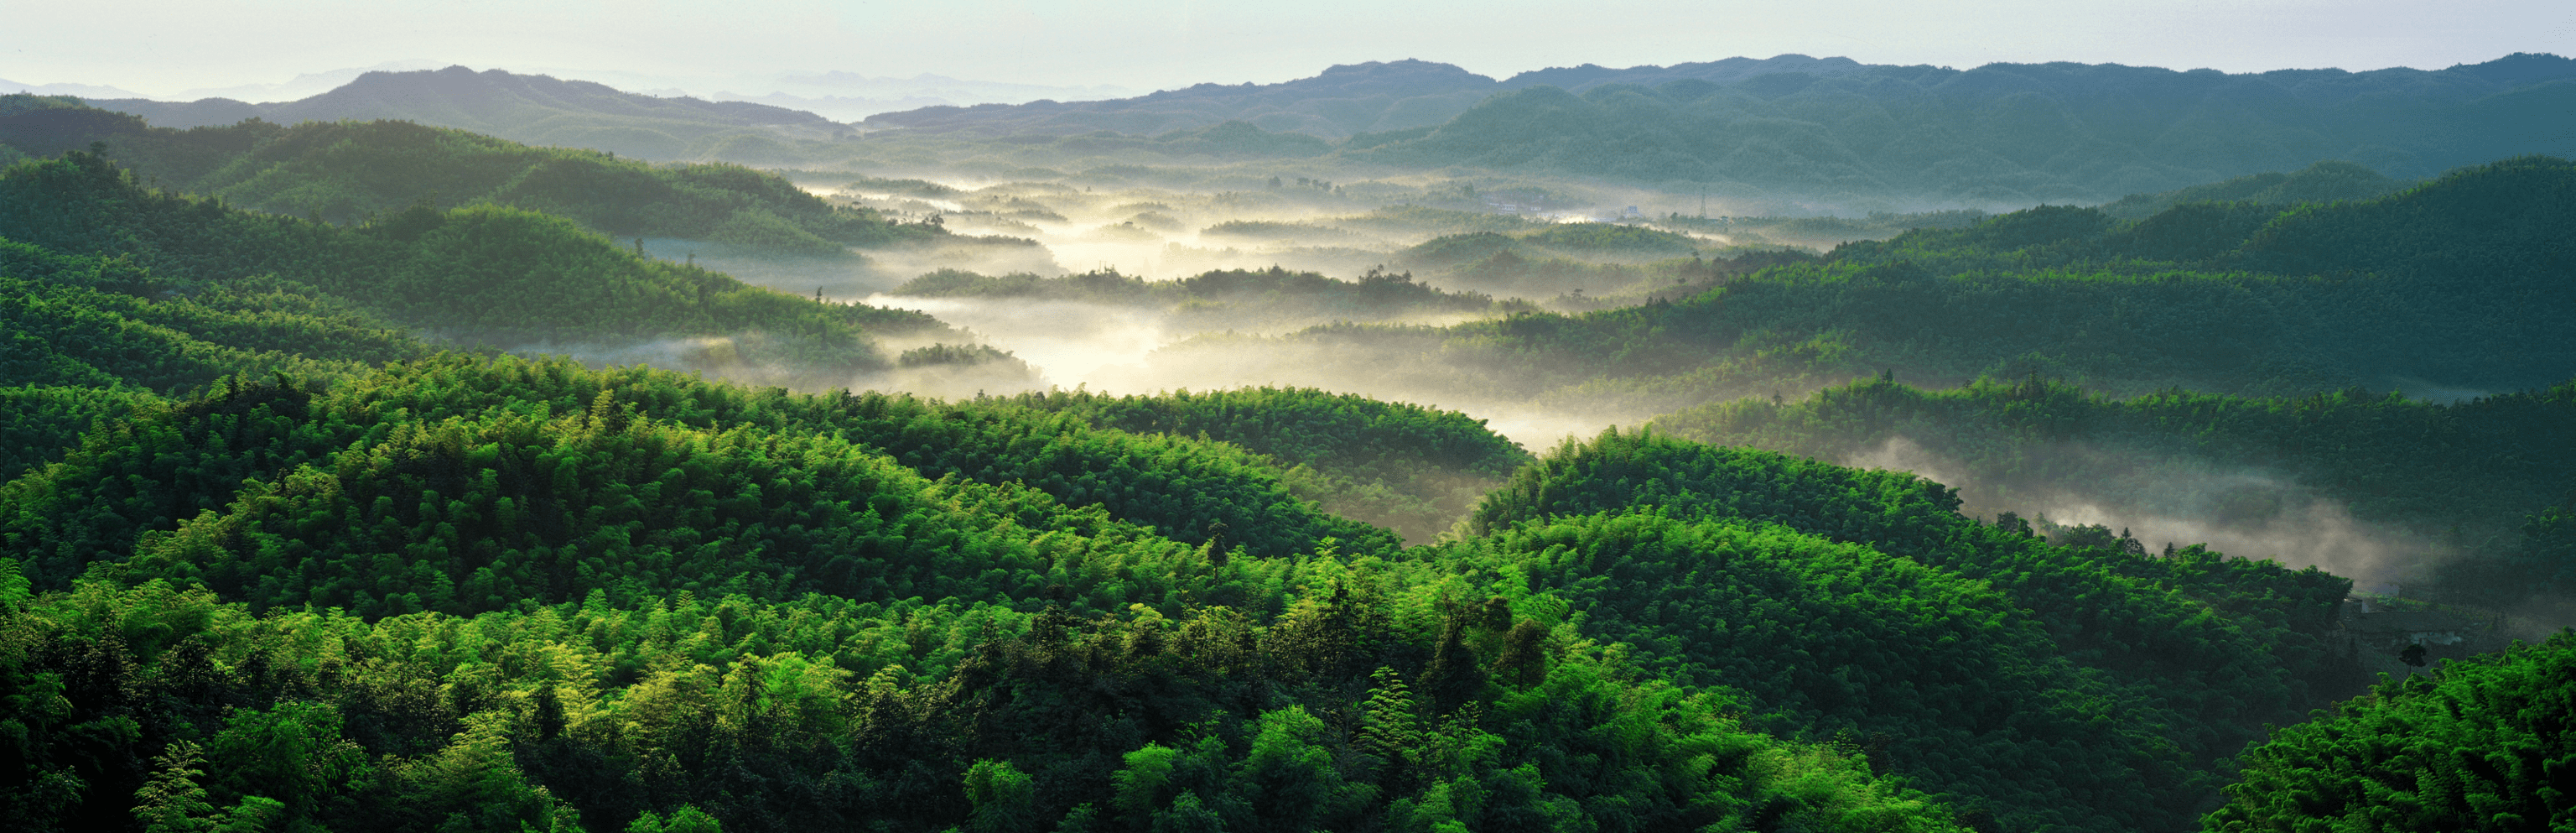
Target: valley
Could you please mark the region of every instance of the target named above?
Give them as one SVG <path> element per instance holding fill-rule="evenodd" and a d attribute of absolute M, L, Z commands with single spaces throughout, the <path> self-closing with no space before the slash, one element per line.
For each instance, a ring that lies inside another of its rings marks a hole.
<path fill-rule="evenodd" d="M 2186 72 L 2111 64 L 1884 65 L 1806 56 L 1481 75 L 1424 60 L 1337 66 L 1289 83 L 1193 86 L 1116 100 L 920 107 L 853 120 L 491 69 L 376 71 L 293 103 L 0 96 L 0 670 L 0 813 L 24 830 L 1777 831 L 2545 830 L 2574 818 L 2576 633 L 2576 260 L 2576 164 L 2558 144 L 2576 60 L 2525 53 L 2441 70 Z"/>

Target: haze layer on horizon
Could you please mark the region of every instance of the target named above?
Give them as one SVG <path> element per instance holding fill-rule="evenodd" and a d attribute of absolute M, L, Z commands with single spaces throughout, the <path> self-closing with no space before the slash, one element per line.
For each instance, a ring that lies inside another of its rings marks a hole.
<path fill-rule="evenodd" d="M 464 0 L 436 4 L 350 3 L 343 0 L 250 0 L 213 4 L 147 0 L 119 7 L 112 22 L 82 4 L 14 4 L 12 29 L 33 34 L 0 50 L 0 77 L 28 84 L 77 83 L 118 87 L 154 97 L 232 85 L 272 84 L 309 72 L 411 59 L 580 77 L 584 69 L 665 83 L 698 94 L 792 74 L 839 70 L 873 76 L 939 75 L 1024 83 L 1167 89 L 1198 83 L 1273 82 L 1308 76 L 1331 64 L 1411 58 L 1451 63 L 1498 78 L 1550 66 L 1667 64 L 1790 53 L 1847 57 L 1867 63 L 1973 66 L 1993 62 L 2076 61 L 2247 72 L 2291 68 L 2438 68 L 2521 52 L 2576 52 L 2576 16 L 2559 0 L 2473 0 L 2444 4 L 2379 0 L 2158 0 L 1954 2 L 1823 0 L 1796 4 L 1653 0 L 1389 3 L 1354 0 L 1253 4 L 1174 0 L 1074 3 L 1061 0 L 970 0 L 933 4 L 792 0 L 759 4 L 607 3 L 578 0 Z"/>

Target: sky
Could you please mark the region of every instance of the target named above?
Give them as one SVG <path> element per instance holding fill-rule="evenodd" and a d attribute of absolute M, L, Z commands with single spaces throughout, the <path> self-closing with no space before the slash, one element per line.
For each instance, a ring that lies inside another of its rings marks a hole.
<path fill-rule="evenodd" d="M 24 84 L 74 83 L 113 86 L 150 95 L 285 81 L 299 74 L 407 60 L 650 83 L 699 92 L 793 74 L 835 71 L 905 78 L 922 72 L 985 81 L 1164 89 L 1199 83 L 1274 82 L 1309 76 L 1332 64 L 1411 58 L 1452 63 L 1494 77 L 1553 66 L 1663 64 L 1794 53 L 1881 63 L 1969 66 L 1992 62 L 2071 61 L 2246 71 L 2288 68 L 2437 68 L 2524 52 L 2576 53 L 2576 5 L 2562 0 L 2006 0 L 1970 3 L 1917 0 L 1809 0 L 1759 3 L 1722 0 L 1479 0 L 1475 2 L 1126 0 L 1121 2 L 1012 1 L 726 0 L 139 0 L 102 5 L 0 0 L 0 16 L 16 36 L 0 39 L 0 77 Z"/>

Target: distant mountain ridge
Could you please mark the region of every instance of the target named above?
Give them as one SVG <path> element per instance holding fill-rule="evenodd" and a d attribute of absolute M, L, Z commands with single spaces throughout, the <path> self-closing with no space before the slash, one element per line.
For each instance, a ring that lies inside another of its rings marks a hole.
<path fill-rule="evenodd" d="M 34 84 L 6 79 L 0 79 L 0 94 L 13 93 L 23 93 L 39 95 L 105 96 L 114 95 L 135 95 L 132 91 L 113 86 L 70 83 Z"/>
<path fill-rule="evenodd" d="M 1449 64 L 1411 59 L 1332 66 L 1312 77 L 1271 84 L 1201 84 L 1131 98 L 1081 102 L 1035 101 L 1024 104 L 936 107 L 872 115 L 862 123 L 865 127 L 1003 134 L 1077 134 L 1103 130 L 1151 136 L 1239 119 L 1275 132 L 1300 132 L 1334 140 L 1362 132 L 1400 130 L 1437 125 L 1464 112 L 1492 93 L 1543 84 L 1581 89 L 1605 83 L 1657 83 L 1685 78 L 1724 82 L 1774 72 L 1836 73 L 1856 70 L 1863 66 L 1847 58 L 1816 58 L 1792 54 L 1765 59 L 1734 58 L 1713 62 L 1611 69 L 1589 64 L 1524 72 L 1502 81 Z"/>
<path fill-rule="evenodd" d="M 593 82 L 453 66 L 437 70 L 364 73 L 343 87 L 296 101 L 257 104 L 218 98 L 187 102 L 163 102 L 138 99 L 91 99 L 91 106 L 142 116 L 155 126 L 177 128 L 228 125 L 255 117 L 288 125 L 308 121 L 399 120 L 467 130 L 531 144 L 596 148 L 648 159 L 677 158 L 735 134 L 774 141 L 781 138 L 830 138 L 841 126 L 814 113 L 747 102 L 716 102 L 687 97 L 663 98 L 625 92 Z"/>
<path fill-rule="evenodd" d="M 1732 84 L 1687 77 L 1647 87 L 1593 72 L 1580 92 L 1542 84 L 1497 94 L 1436 128 L 1350 139 L 1341 152 L 1356 159 L 1412 168 L 1457 166 L 1662 183 L 1707 183 L 1711 194 L 1792 195 L 1829 201 L 1889 199 L 1983 206 L 2097 202 L 2337 159 L 2405 180 L 2530 153 L 2568 153 L 2576 139 L 2576 61 L 2553 55 L 2519 55 L 2440 70 L 2288 70 L 2249 74 L 2071 63 L 1991 64 L 1964 71 L 1924 66 L 1741 74 Z"/>
<path fill-rule="evenodd" d="M 1860 71 L 1870 66 L 1844 57 L 1813 58 L 1793 53 L 1762 59 L 1736 57 L 1708 62 L 1681 63 L 1666 67 L 1645 64 L 1618 70 L 1589 63 L 1569 68 L 1550 68 L 1522 72 L 1500 83 L 1507 89 L 1549 84 L 1577 92 L 1604 84 L 1618 83 L 1652 85 L 1687 79 L 1727 83 L 1769 73 L 1800 72 L 1820 76 Z"/>
<path fill-rule="evenodd" d="M 1766 100 L 1792 94 L 1820 78 L 1852 76 L 1913 82 L 1925 75 L 1972 76 L 1960 89 L 1942 92 L 1975 96 L 1992 75 L 2040 67 L 2113 75 L 2129 72 L 2152 87 L 2176 87 L 2167 76 L 2219 76 L 2254 85 L 2284 88 L 2292 97 L 2311 98 L 2333 86 L 2389 87 L 2446 77 L 2485 93 L 2576 77 L 2576 61 L 2550 54 L 2517 53 L 2493 61 L 2432 70 L 2400 68 L 2355 72 L 2332 69 L 2239 74 L 2061 62 L 2034 65 L 1992 64 L 1962 72 L 1944 67 L 1863 64 L 1847 57 L 1818 58 L 1792 53 L 1761 59 L 1735 57 L 1715 61 L 1613 68 L 1590 64 L 1525 71 L 1499 81 L 1449 64 L 1415 60 L 1336 65 L 1312 77 L 1271 84 L 1201 84 L 1131 98 L 1074 102 L 1044 100 L 1015 105 L 935 106 L 868 116 L 863 127 L 996 135 L 1069 135 L 1103 130 L 1148 136 L 1239 119 L 1275 132 L 1302 132 L 1332 140 L 1356 134 L 1432 127 L 1464 113 L 1491 94 L 1545 85 L 1578 93 L 1613 84 L 1653 88 L 1688 82 L 1743 87 Z M 2142 91 L 2149 104 L 2172 89 Z"/>

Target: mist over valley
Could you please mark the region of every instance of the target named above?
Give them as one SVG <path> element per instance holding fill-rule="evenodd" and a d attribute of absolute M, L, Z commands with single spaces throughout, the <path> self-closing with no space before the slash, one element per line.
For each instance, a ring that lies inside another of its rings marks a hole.
<path fill-rule="evenodd" d="M 2576 684 L 2576 259 L 2576 60 L 2519 52 L 2447 68 L 2241 72 L 2076 62 L 1904 65 L 1802 55 L 1483 74 L 1426 59 L 1343 63 L 1288 82 L 1131 87 L 818 71 L 689 75 L 641 66 L 598 76 L 400 61 L 162 102 L 98 84 L 0 96 L 0 463 L 0 727 L 0 806 L 26 830 L 1889 830 L 1922 831 L 2552 830 L 2573 823 Z"/>

